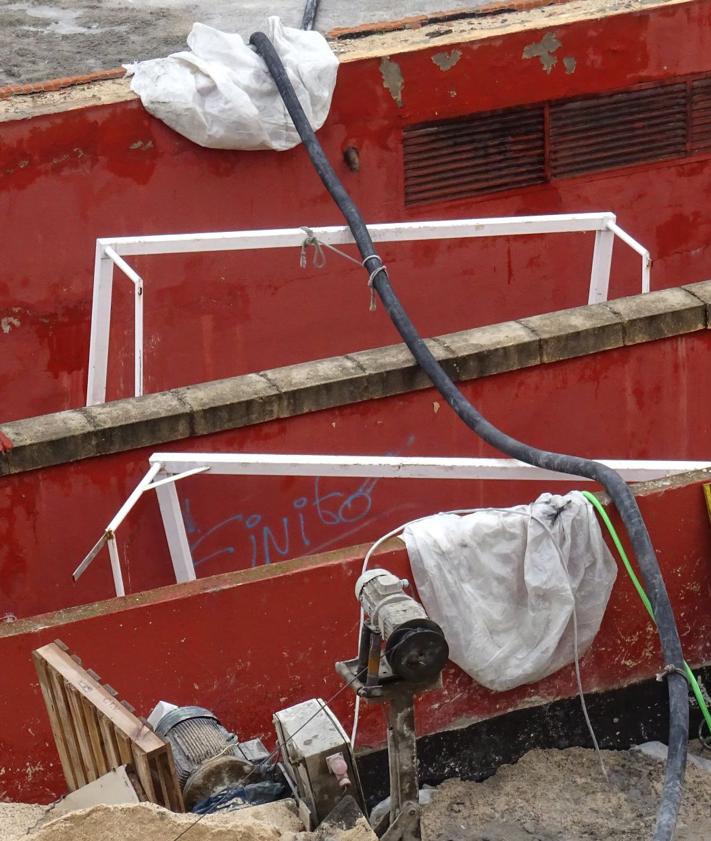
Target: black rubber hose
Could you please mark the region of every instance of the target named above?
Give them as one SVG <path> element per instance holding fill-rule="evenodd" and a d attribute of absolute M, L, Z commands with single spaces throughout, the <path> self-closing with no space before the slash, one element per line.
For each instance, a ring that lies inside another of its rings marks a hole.
<path fill-rule="evenodd" d="M 671 604 L 648 532 L 635 498 L 625 481 L 612 469 L 598 462 L 579 457 L 545 451 L 521 442 L 495 427 L 465 398 L 431 353 L 400 303 L 360 213 L 331 166 L 299 102 L 280 59 L 266 35 L 258 31 L 251 36 L 250 42 L 264 60 L 318 174 L 344 216 L 352 232 L 373 287 L 380 297 L 393 323 L 417 362 L 427 374 L 435 387 L 464 423 L 486 442 L 509 456 L 538 467 L 592 479 L 604 487 L 616 506 L 633 547 L 654 612 L 665 664 L 670 667 L 667 677 L 670 715 L 668 752 L 662 796 L 653 841 L 669 841 L 673 838 L 681 801 L 686 763 L 689 720 L 688 688 L 683 672 L 684 664 L 681 644 Z"/>
<path fill-rule="evenodd" d="M 313 30 L 315 24 L 315 20 L 318 12 L 319 0 L 306 0 L 302 21 L 302 30 Z"/>

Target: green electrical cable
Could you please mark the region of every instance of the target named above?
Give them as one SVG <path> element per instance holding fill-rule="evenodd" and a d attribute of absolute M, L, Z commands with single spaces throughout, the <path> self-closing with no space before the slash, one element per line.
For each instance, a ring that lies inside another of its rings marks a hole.
<path fill-rule="evenodd" d="M 614 526 L 602 504 L 595 495 L 588 491 L 582 491 L 583 496 L 593 505 L 606 527 L 625 567 L 630 579 L 649 615 L 652 621 L 656 624 L 653 608 L 649 599 L 633 568 Z M 711 713 L 708 708 L 701 688 L 689 665 L 684 660 L 684 666 L 687 678 L 710 733 L 711 733 Z"/>

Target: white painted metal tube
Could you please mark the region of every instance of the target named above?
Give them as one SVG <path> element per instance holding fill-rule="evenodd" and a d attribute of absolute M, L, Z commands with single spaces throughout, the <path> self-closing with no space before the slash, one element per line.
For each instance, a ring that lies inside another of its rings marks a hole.
<path fill-rule="evenodd" d="M 144 344 L 143 315 L 143 284 L 142 281 L 134 286 L 134 396 L 139 396 L 143 395 L 143 348 Z"/>
<path fill-rule="evenodd" d="M 82 575 L 97 555 L 105 543 L 108 543 L 112 564 L 112 570 L 114 567 L 114 555 L 111 555 L 111 547 L 114 543 L 114 552 L 117 558 L 114 535 L 116 530 L 140 498 L 155 477 L 162 470 L 159 462 L 151 463 L 149 470 L 129 496 L 109 523 L 101 537 L 74 571 L 72 575 L 75 581 Z"/>
<path fill-rule="evenodd" d="M 617 225 L 615 221 L 609 221 L 606 227 L 642 257 L 642 292 L 647 294 L 650 290 L 650 280 L 652 259 L 649 251 L 625 231 Z"/>
<path fill-rule="evenodd" d="M 195 568 L 185 527 L 183 513 L 181 509 L 176 487 L 174 482 L 158 482 L 150 487 L 155 487 L 167 542 L 176 580 L 179 583 L 196 579 Z"/>
<path fill-rule="evenodd" d="M 105 531 L 72 574 L 73 581 L 77 581 L 88 567 L 96 556 L 101 550 L 108 540 L 109 536 L 108 532 Z"/>
<path fill-rule="evenodd" d="M 103 245 L 103 240 L 98 240 L 102 244 L 105 255 L 136 285 L 142 285 L 143 281 L 141 277 L 110 245 Z"/>
<path fill-rule="evenodd" d="M 96 405 L 105 402 L 110 330 L 111 308 L 114 264 L 104 253 L 103 249 L 97 241 L 95 261 L 93 289 L 87 388 L 86 406 Z"/>
<path fill-rule="evenodd" d="M 369 225 L 369 231 L 374 242 L 389 242 L 419 240 L 497 236 L 510 236 L 555 233 L 597 231 L 606 229 L 617 218 L 610 212 L 563 214 L 511 217 L 501 217 L 385 223 Z M 135 237 L 103 238 L 98 241 L 106 252 L 119 256 L 200 252 L 270 248 L 299 247 L 307 236 L 302 228 L 288 228 L 244 231 L 196 233 Z M 312 227 L 313 234 L 322 242 L 333 245 L 353 243 L 353 237 L 348 226 Z"/>
<path fill-rule="evenodd" d="M 588 304 L 593 304 L 607 301 L 608 297 L 611 264 L 614 241 L 614 233 L 609 228 L 601 231 L 596 231 L 591 273 Z"/>
<path fill-rule="evenodd" d="M 106 529 L 107 532 L 115 532 L 150 484 L 162 468 L 160 461 L 150 462 L 150 467 L 148 471 L 135 488 L 110 522 Z"/>
<path fill-rule="evenodd" d="M 155 489 L 166 484 L 174 483 L 182 479 L 195 475 L 209 471 L 211 468 L 207 466 L 203 466 L 187 470 L 183 472 L 168 476 L 160 479 L 146 486 L 146 490 Z"/>
<path fill-rule="evenodd" d="M 347 477 L 492 480 L 550 480 L 571 481 L 570 475 L 534 467 L 513 459 L 481 458 L 435 458 L 259 454 L 229 453 L 162 453 L 154 453 L 149 460 L 151 464 L 161 464 L 164 472 L 178 474 L 188 471 L 209 467 L 211 475 L 237 475 Z M 628 481 L 638 482 L 711 467 L 711 461 L 609 460 L 601 458 L 600 462 L 616 470 Z M 580 476 L 578 481 L 589 481 Z"/>
<path fill-rule="evenodd" d="M 108 547 L 116 596 L 119 597 L 125 596 L 125 589 L 122 575 L 118 550 L 115 534 L 111 533 L 108 538 Z"/>

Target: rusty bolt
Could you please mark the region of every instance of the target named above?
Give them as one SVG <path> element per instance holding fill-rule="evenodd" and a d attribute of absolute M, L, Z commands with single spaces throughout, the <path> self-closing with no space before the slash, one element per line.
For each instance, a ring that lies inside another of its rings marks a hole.
<path fill-rule="evenodd" d="M 351 171 L 356 172 L 360 171 L 360 165 L 359 152 L 357 148 L 353 146 L 349 146 L 344 150 L 343 155 L 344 161 Z"/>

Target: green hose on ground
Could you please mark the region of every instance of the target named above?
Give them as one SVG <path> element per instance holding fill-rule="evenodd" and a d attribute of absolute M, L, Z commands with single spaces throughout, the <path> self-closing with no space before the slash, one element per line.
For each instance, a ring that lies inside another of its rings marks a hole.
<path fill-rule="evenodd" d="M 616 531 L 603 505 L 594 494 L 588 491 L 582 491 L 583 496 L 593 505 L 606 527 L 625 567 L 630 579 L 649 615 L 652 621 L 656 624 L 654 613 L 651 603 L 634 570 Z M 689 665 L 684 660 L 684 667 L 687 679 L 701 711 L 710 734 L 711 734 L 711 713 L 708 708 L 701 688 Z"/>

